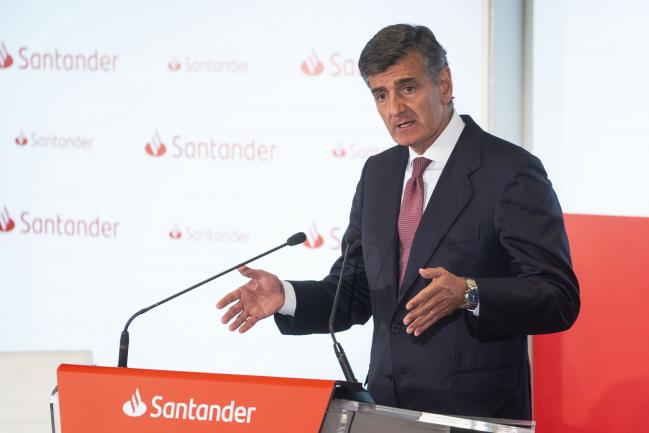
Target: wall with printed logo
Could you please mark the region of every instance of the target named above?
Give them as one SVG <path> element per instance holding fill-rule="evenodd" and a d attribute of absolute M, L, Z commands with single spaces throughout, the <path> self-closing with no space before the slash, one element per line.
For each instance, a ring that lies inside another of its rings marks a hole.
<path fill-rule="evenodd" d="M 415 1 L 405 10 L 395 10 L 393 1 L 308 3 L 251 1 L 225 5 L 204 0 L 181 6 L 160 2 L 81 3 L 68 1 L 14 0 L 0 4 L 0 346 L 0 351 L 90 349 L 99 365 L 116 365 L 119 332 L 131 313 L 280 242 L 299 229 L 309 234 L 305 245 L 284 250 L 255 264 L 287 278 L 316 278 L 325 274 L 338 253 L 354 188 L 365 158 L 392 145 L 355 66 L 364 43 L 382 26 L 399 21 L 427 24 L 449 51 L 457 108 L 486 127 L 484 2 Z M 632 428 L 649 402 L 646 368 L 649 356 L 642 344 L 647 333 L 642 297 L 649 287 L 638 270 L 647 260 L 648 174 L 644 167 L 649 156 L 642 129 L 648 114 L 644 48 L 649 42 L 644 20 L 649 12 L 642 2 L 558 1 L 534 2 L 533 150 L 543 161 L 566 213 L 575 267 L 581 282 L 583 306 L 577 325 L 566 333 L 534 338 L 535 415 L 539 431 L 600 432 Z M 272 322 L 262 323 L 245 336 L 230 334 L 220 323 L 215 301 L 245 280 L 232 274 L 136 320 L 131 327 L 130 365 L 135 367 L 326 378 L 342 377 L 326 336 L 280 337 Z M 371 328 L 369 324 L 340 335 L 358 376 L 366 376 Z"/>
<path fill-rule="evenodd" d="M 305 231 L 309 237 L 305 245 L 283 250 L 254 264 L 286 278 L 321 278 L 338 255 L 355 186 L 365 158 L 393 145 L 375 110 L 373 101 L 356 68 L 357 57 L 367 40 L 383 26 L 397 22 L 422 23 L 433 29 L 448 51 L 455 84 L 456 107 L 480 123 L 484 122 L 484 75 L 483 2 L 416 1 L 399 10 L 388 1 L 328 2 L 251 1 L 235 3 L 201 1 L 184 4 L 169 2 L 86 2 L 32 0 L 3 2 L 0 11 L 0 253 L 0 351 L 90 349 L 97 364 L 116 365 L 119 334 L 126 320 L 137 310 L 284 241 L 292 232 Z M 327 378 L 342 378 L 327 336 L 281 337 L 271 320 L 260 324 L 246 335 L 233 335 L 221 324 L 214 304 L 225 293 L 246 281 L 233 273 L 132 322 L 130 363 L 133 367 Z M 371 329 L 369 324 L 340 335 L 359 378 L 366 377 Z"/>

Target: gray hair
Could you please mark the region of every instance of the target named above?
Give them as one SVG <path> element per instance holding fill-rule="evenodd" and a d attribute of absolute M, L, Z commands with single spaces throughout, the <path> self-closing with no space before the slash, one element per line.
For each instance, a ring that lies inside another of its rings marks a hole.
<path fill-rule="evenodd" d="M 394 24 L 381 29 L 366 45 L 361 54 L 358 64 L 361 75 L 364 81 L 369 84 L 368 79 L 371 75 L 383 72 L 413 51 L 418 52 L 424 60 L 424 67 L 434 84 L 438 85 L 438 77 L 440 72 L 444 67 L 448 67 L 448 62 L 446 56 L 446 51 L 437 40 L 431 30 L 424 26 L 415 26 L 407 24 Z"/>

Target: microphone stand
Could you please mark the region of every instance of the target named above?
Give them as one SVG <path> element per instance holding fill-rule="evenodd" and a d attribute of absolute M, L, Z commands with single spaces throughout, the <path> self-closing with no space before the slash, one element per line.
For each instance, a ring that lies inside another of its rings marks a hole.
<path fill-rule="evenodd" d="M 342 286 L 343 277 L 347 264 L 347 260 L 350 252 L 360 246 L 360 240 L 357 236 L 351 235 L 347 238 L 347 243 L 341 267 L 341 273 L 338 282 L 329 321 L 329 331 L 333 341 L 333 348 L 346 380 L 344 381 L 337 381 L 334 393 L 334 398 L 343 399 L 361 402 L 369 404 L 376 404 L 370 393 L 364 389 L 361 383 L 355 377 L 348 359 L 341 344 L 337 340 L 335 336 L 334 322 L 340 294 Z"/>

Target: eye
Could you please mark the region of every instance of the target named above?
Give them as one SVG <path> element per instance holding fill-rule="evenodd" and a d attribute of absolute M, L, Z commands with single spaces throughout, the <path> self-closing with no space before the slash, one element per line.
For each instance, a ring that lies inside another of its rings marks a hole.
<path fill-rule="evenodd" d="M 380 93 L 375 93 L 374 96 L 376 102 L 382 102 L 386 100 L 386 94 L 383 92 L 378 92 Z"/>
<path fill-rule="evenodd" d="M 414 86 L 405 86 L 403 89 L 403 93 L 406 94 L 412 94 L 416 92 L 416 87 Z"/>

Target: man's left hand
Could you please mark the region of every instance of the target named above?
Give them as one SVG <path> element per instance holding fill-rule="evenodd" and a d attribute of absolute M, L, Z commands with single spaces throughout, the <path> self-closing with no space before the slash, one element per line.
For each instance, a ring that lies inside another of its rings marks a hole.
<path fill-rule="evenodd" d="M 454 275 L 442 267 L 419 269 L 420 275 L 426 279 L 430 279 L 431 283 L 424 288 L 406 304 L 406 308 L 409 312 L 404 318 L 403 324 L 407 326 L 407 333 L 418 336 L 431 326 L 464 305 L 464 294 L 467 287 L 466 279 Z"/>

